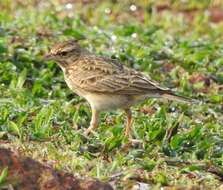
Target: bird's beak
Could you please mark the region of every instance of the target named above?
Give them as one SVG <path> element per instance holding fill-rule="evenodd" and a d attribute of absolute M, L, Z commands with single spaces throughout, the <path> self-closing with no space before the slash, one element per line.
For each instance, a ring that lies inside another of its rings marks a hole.
<path fill-rule="evenodd" d="M 53 56 L 49 53 L 45 55 L 44 58 L 46 60 L 52 60 L 54 56 Z"/>

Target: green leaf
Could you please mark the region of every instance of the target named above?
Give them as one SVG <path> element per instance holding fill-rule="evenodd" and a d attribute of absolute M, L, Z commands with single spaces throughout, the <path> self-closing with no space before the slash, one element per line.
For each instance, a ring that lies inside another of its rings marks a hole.
<path fill-rule="evenodd" d="M 166 175 L 160 172 L 161 173 L 156 174 L 155 179 L 154 179 L 156 183 L 159 183 L 163 185 L 167 185 L 168 183 L 168 179 Z"/>
<path fill-rule="evenodd" d="M 18 125 L 12 121 L 9 121 L 9 129 L 14 133 L 19 136 L 21 135 L 21 133 Z"/>
<path fill-rule="evenodd" d="M 27 69 L 24 69 L 20 74 L 18 79 L 17 82 L 16 87 L 17 89 L 21 89 L 23 86 L 25 82 L 27 74 Z"/>
<path fill-rule="evenodd" d="M 200 126 L 193 128 L 189 133 L 188 135 L 189 139 L 196 138 L 200 137 L 202 135 L 200 134 L 201 132 L 200 133 L 201 127 Z"/>
<path fill-rule="evenodd" d="M 74 38 L 79 40 L 84 39 L 85 39 L 85 37 L 80 31 L 73 29 L 69 28 L 69 29 L 64 30 L 64 35 L 69 36 L 75 37 Z"/>
<path fill-rule="evenodd" d="M 180 135 L 177 135 L 173 136 L 173 137 L 170 142 L 170 145 L 172 149 L 176 149 L 179 148 L 179 147 L 182 143 L 184 139 L 185 138 L 180 136 Z"/>
<path fill-rule="evenodd" d="M 201 166 L 193 165 L 185 167 L 182 169 L 181 168 L 181 172 L 188 172 L 197 171 L 198 169 L 198 171 L 202 169 Z"/>
<path fill-rule="evenodd" d="M 149 172 L 153 170 L 157 163 L 156 162 L 152 160 L 144 159 L 141 164 L 143 168 L 144 169 L 148 171 Z"/>
<path fill-rule="evenodd" d="M 7 50 L 3 44 L 0 44 L 0 54 L 5 53 Z"/>
<path fill-rule="evenodd" d="M 8 175 L 8 167 L 5 167 L 2 171 L 0 177 L 0 184 L 1 186 L 4 182 L 5 184 L 5 181 Z"/>
<path fill-rule="evenodd" d="M 222 102 L 223 96 L 221 95 L 213 94 L 215 95 L 211 95 L 210 97 L 213 102 L 218 103 Z"/>

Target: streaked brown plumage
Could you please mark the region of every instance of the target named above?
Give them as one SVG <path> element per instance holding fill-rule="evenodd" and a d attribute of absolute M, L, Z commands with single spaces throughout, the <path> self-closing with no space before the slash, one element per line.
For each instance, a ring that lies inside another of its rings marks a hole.
<path fill-rule="evenodd" d="M 102 111 L 111 110 L 120 108 L 126 111 L 128 120 L 125 134 L 130 136 L 131 118 L 131 114 L 130 107 L 135 105 L 145 100 L 145 99 L 153 97 L 158 98 L 165 98 L 173 100 L 190 102 L 189 98 L 182 97 L 174 94 L 170 89 L 161 87 L 157 82 L 151 80 L 151 79 L 140 72 L 122 65 L 119 61 L 104 57 L 99 57 L 80 47 L 78 43 L 74 41 L 69 41 L 67 42 L 59 43 L 52 48 L 50 52 L 50 58 L 56 61 L 56 63 L 60 66 L 64 73 L 65 80 L 69 87 L 80 96 L 84 97 L 90 104 L 92 111 L 92 115 L 91 124 L 86 133 L 88 133 L 93 129 L 99 125 L 99 113 Z"/>

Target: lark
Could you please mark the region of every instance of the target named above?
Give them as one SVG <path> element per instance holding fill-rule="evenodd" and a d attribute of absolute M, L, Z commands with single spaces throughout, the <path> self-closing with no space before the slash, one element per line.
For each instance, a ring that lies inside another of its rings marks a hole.
<path fill-rule="evenodd" d="M 131 128 L 132 120 L 131 107 L 136 105 L 144 101 L 149 98 L 162 98 L 166 99 L 187 102 L 191 102 L 190 98 L 183 97 L 175 94 L 171 89 L 162 87 L 148 76 L 134 69 L 128 67 L 122 64 L 117 60 L 106 57 L 98 56 L 95 54 L 80 46 L 76 40 L 70 40 L 55 45 L 51 50 L 47 57 L 55 61 L 63 71 L 65 80 L 69 88 L 77 94 L 85 99 L 89 102 L 92 112 L 90 127 L 85 132 L 85 134 L 89 134 L 93 130 L 99 125 L 99 118 L 100 112 L 118 109 L 122 109 L 126 112 L 127 118 L 127 124 L 125 130 L 125 135 L 131 138 Z"/>

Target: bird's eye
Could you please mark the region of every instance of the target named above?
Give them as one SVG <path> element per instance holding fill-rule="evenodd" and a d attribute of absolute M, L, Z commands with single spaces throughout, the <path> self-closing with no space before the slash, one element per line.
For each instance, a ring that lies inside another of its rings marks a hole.
<path fill-rule="evenodd" d="M 63 51 L 65 52 L 60 52 L 59 55 L 64 56 L 66 56 L 68 52 Z"/>

